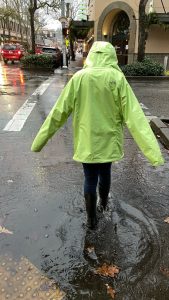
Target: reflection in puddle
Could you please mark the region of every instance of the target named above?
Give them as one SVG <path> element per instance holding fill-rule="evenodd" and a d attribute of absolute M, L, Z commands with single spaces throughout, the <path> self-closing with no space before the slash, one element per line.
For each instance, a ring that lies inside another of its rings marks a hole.
<path fill-rule="evenodd" d="M 0 66 L 0 85 L 5 85 L 7 81 L 7 75 L 6 68 L 4 68 L 4 67 L 1 63 Z"/>
<path fill-rule="evenodd" d="M 10 66 L 3 65 L 3 63 L 0 63 L 0 85 L 2 86 L 9 87 L 9 86 L 17 88 L 19 87 L 21 91 L 21 94 L 24 95 L 25 93 L 25 80 L 23 71 L 19 68 L 10 68 Z M 9 93 L 7 92 L 6 92 L 7 94 Z"/>

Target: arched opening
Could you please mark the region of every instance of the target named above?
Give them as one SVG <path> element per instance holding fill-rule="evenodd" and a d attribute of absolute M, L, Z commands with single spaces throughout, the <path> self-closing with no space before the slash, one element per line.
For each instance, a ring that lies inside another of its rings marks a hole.
<path fill-rule="evenodd" d="M 135 51 L 136 37 L 137 27 L 135 14 L 133 10 L 130 5 L 125 2 L 121 1 L 115 1 L 107 6 L 103 11 L 99 19 L 97 27 L 97 40 L 102 40 L 111 42 L 116 48 L 120 64 L 124 64 L 133 62 Z"/>
<path fill-rule="evenodd" d="M 130 21 L 128 15 L 123 11 L 122 11 L 118 13 L 115 18 L 112 25 L 112 34 L 111 41 L 110 41 L 116 49 L 117 54 L 119 62 L 120 66 L 121 65 L 127 64 L 128 60 L 128 49 L 129 37 L 129 33 Z"/>

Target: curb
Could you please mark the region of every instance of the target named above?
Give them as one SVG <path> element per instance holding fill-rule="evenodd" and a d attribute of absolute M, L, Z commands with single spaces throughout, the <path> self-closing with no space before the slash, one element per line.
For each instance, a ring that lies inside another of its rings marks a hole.
<path fill-rule="evenodd" d="M 156 117 L 156 118 L 151 119 L 150 124 L 151 127 L 154 132 L 159 139 L 162 144 L 168 149 L 169 149 L 169 119 L 165 118 L 161 118 Z"/>
<path fill-rule="evenodd" d="M 124 76 L 128 79 L 134 80 L 132 79 L 137 80 L 147 80 L 145 81 L 150 80 L 169 80 L 169 76 Z"/>

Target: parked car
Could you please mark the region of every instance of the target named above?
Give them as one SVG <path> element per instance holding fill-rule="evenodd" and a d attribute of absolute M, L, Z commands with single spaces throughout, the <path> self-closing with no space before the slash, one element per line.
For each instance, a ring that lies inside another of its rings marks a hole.
<path fill-rule="evenodd" d="M 41 54 L 42 52 L 42 48 L 44 47 L 40 46 L 37 46 L 35 50 L 35 54 Z"/>
<path fill-rule="evenodd" d="M 51 47 L 43 46 L 45 47 L 37 48 L 36 53 L 40 55 L 41 54 L 43 54 L 51 56 L 53 61 L 54 66 L 58 67 L 61 66 L 62 66 L 62 54 L 59 48 L 55 47 Z"/>
<path fill-rule="evenodd" d="M 7 64 L 8 61 L 12 61 L 13 64 L 14 62 L 15 61 L 20 61 L 21 58 L 25 55 L 25 51 L 23 47 L 21 45 L 17 44 L 4 44 L 1 49 L 1 55 L 3 59 L 5 64 Z"/>

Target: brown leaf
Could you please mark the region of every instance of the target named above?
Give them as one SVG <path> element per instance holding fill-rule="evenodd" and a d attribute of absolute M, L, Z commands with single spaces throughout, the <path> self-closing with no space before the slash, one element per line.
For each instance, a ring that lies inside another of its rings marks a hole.
<path fill-rule="evenodd" d="M 107 284 L 106 283 L 107 290 L 107 294 L 109 294 L 113 300 L 114 298 L 115 300 L 115 293 L 116 293 L 114 289 L 110 286 Z"/>
<path fill-rule="evenodd" d="M 86 249 L 88 253 L 90 253 L 94 252 L 95 248 L 94 250 L 94 247 L 89 247 Z"/>
<path fill-rule="evenodd" d="M 161 267 L 160 270 L 163 274 L 164 275 L 168 277 L 169 277 L 169 269 L 167 268 L 165 268 Z"/>
<path fill-rule="evenodd" d="M 0 233 L 10 234 L 14 234 L 12 233 L 14 232 L 10 231 L 4 227 L 0 226 Z"/>
<path fill-rule="evenodd" d="M 108 264 L 107 266 L 105 262 L 103 265 L 104 266 L 99 267 L 95 272 L 96 274 L 101 275 L 106 277 L 110 277 L 114 278 L 119 272 L 120 271 L 118 267 L 113 265 L 108 266 Z"/>
<path fill-rule="evenodd" d="M 164 222 L 169 223 L 169 217 L 167 217 L 164 221 Z"/>

